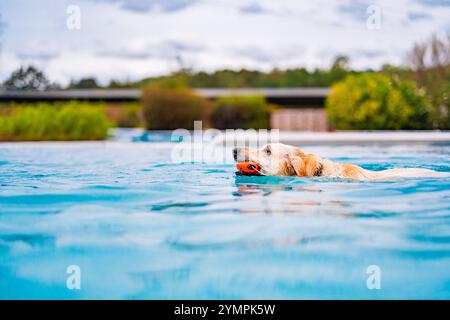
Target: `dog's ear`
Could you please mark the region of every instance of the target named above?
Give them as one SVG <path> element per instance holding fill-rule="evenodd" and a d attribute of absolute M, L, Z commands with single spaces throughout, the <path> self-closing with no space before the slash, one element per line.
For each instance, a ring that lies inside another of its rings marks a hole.
<path fill-rule="evenodd" d="M 306 155 L 298 148 L 294 147 L 294 149 L 292 151 L 292 155 L 298 157 L 302 158 Z"/>
<path fill-rule="evenodd" d="M 290 165 L 297 176 L 314 176 L 321 166 L 320 158 L 312 154 L 304 155 L 304 153 L 302 157 L 298 156 L 288 157 L 288 162 L 289 160 Z"/>
<path fill-rule="evenodd" d="M 293 158 L 299 158 L 297 157 L 290 157 L 289 155 L 285 155 L 281 163 L 281 174 L 287 176 L 293 176 L 297 175 L 297 172 L 295 168 L 297 164 L 296 165 L 296 160 Z M 294 159 L 294 163 L 293 161 Z"/>

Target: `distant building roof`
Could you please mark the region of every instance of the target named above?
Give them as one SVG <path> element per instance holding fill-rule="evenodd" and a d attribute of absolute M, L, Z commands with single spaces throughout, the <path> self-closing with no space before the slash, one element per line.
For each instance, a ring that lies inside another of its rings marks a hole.
<path fill-rule="evenodd" d="M 261 95 L 267 99 L 270 103 L 285 105 L 311 105 L 322 106 L 326 97 L 330 93 L 330 88 L 238 88 L 234 89 L 222 88 L 199 88 L 193 90 L 198 94 L 206 98 L 215 99 L 222 96 L 235 95 L 239 96 L 250 95 Z M 131 101 L 138 100 L 141 95 L 141 89 L 72 89 L 70 90 L 29 91 L 5 91 L 0 92 L 0 101 L 7 102 L 22 102 L 72 100 L 105 101 Z"/>
<path fill-rule="evenodd" d="M 201 88 L 196 90 L 196 92 L 201 95 L 208 98 L 216 98 L 221 96 L 234 95 L 261 95 L 267 98 L 272 97 L 289 97 L 293 98 L 310 97 L 325 97 L 329 94 L 330 90 L 329 88 L 238 88 L 234 89 L 218 88 Z"/>
<path fill-rule="evenodd" d="M 0 95 L 0 100 L 12 100 L 16 99 L 21 100 L 87 100 L 113 100 L 117 99 L 132 100 L 139 99 L 141 93 L 141 89 L 73 89 L 69 90 L 60 90 L 38 91 L 3 91 Z"/>

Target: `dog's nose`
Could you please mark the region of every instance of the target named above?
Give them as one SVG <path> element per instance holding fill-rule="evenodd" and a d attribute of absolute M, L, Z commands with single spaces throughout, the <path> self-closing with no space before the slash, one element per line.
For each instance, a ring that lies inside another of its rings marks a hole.
<path fill-rule="evenodd" d="M 239 149 L 235 148 L 233 150 L 233 156 L 235 161 L 237 161 L 238 150 Z"/>

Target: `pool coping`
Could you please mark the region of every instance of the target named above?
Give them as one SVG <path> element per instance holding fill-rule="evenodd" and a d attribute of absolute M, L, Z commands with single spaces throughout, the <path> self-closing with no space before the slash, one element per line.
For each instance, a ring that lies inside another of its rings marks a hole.
<path fill-rule="evenodd" d="M 413 144 L 422 143 L 427 144 L 431 143 L 450 144 L 450 131 L 435 131 L 349 131 L 319 132 L 279 131 L 278 137 L 275 136 L 278 141 L 289 144 L 301 143 L 302 145 L 309 144 Z M 216 140 L 216 143 L 229 142 L 233 140 L 239 141 L 243 140 L 243 134 L 229 134 Z M 255 140 L 258 135 L 246 135 L 248 140 Z"/>
<path fill-rule="evenodd" d="M 339 131 L 335 132 L 280 132 L 280 141 L 300 141 L 306 143 L 369 143 L 367 142 L 374 143 L 450 143 L 450 131 L 446 132 L 447 131 Z"/>
<path fill-rule="evenodd" d="M 284 143 L 319 144 L 410 144 L 425 143 L 450 144 L 450 131 L 442 131 L 437 130 L 433 131 L 345 131 L 323 132 L 289 131 L 279 131 L 278 136 L 279 141 Z M 0 145 L 23 144 L 37 144 L 41 143 L 58 144 L 89 143 L 152 143 L 173 144 L 169 141 L 133 141 L 132 139 L 143 135 L 146 131 L 138 128 L 133 129 L 116 128 L 112 129 L 113 137 L 107 140 L 93 141 L 0 141 Z M 243 133 L 228 133 L 214 138 L 214 143 L 220 143 L 233 141 L 242 141 L 244 137 Z M 173 131 L 147 131 L 152 133 L 170 135 Z M 246 134 L 247 139 L 253 140 L 257 137 L 255 134 Z M 123 131 L 122 137 L 116 135 L 118 130 Z"/>

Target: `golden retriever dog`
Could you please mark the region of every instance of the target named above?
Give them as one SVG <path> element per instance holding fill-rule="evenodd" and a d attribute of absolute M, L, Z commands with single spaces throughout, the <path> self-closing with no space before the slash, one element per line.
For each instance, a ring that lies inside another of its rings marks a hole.
<path fill-rule="evenodd" d="M 400 168 L 377 171 L 373 171 L 362 168 L 356 165 L 344 163 L 336 163 L 313 154 L 306 154 L 297 147 L 278 143 L 274 144 L 268 144 L 259 149 L 239 148 L 233 149 L 233 155 L 236 162 L 250 161 L 259 165 L 258 173 L 261 175 L 282 176 L 318 177 L 345 178 L 359 180 L 378 180 L 407 177 L 413 177 L 434 176 L 439 173 L 432 170 L 417 168 Z"/>

